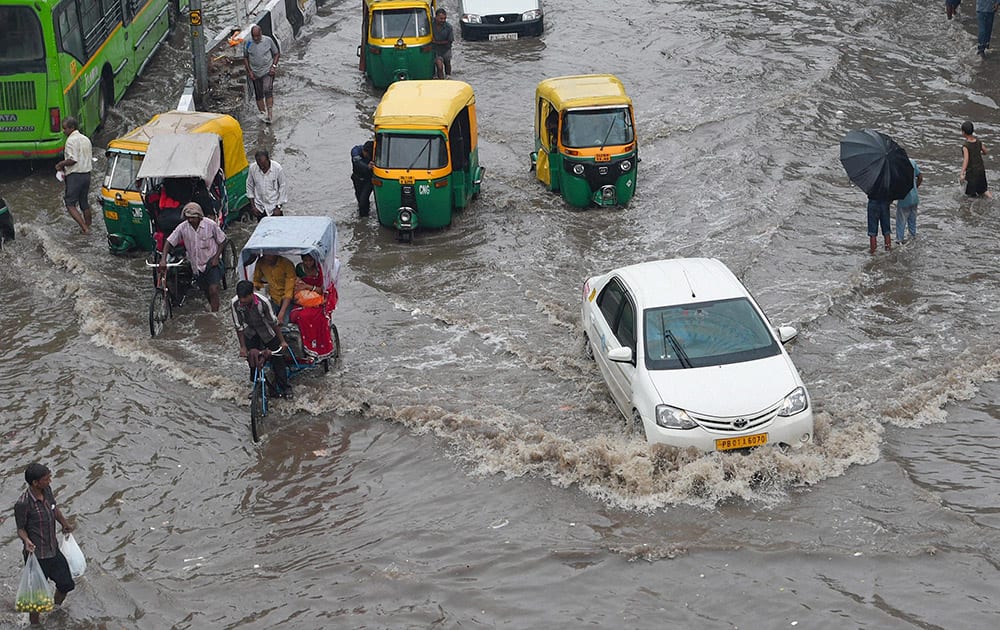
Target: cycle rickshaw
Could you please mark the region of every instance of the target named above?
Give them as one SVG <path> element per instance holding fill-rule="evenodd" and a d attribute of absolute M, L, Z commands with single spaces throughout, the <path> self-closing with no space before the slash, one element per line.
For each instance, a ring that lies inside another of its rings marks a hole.
<path fill-rule="evenodd" d="M 153 292 L 149 307 L 149 323 L 151 336 L 155 337 L 161 332 L 166 321 L 173 317 L 173 309 L 182 305 L 193 282 L 193 274 L 180 246 L 172 248 L 166 274 L 162 278 L 157 268 L 162 254 L 164 241 L 184 219 L 181 211 L 188 202 L 195 201 L 201 206 L 207 220 L 217 221 L 224 229 L 229 210 L 222 164 L 221 139 L 213 133 L 156 136 L 151 139 L 146 155 L 137 174 L 144 207 L 152 220 L 154 251 L 146 260 L 146 265 L 153 268 Z M 236 261 L 236 246 L 230 239 L 224 243 L 220 264 L 223 268 L 222 289 L 235 283 Z"/>
<path fill-rule="evenodd" d="M 256 261 L 263 255 L 279 255 L 296 264 L 307 256 L 312 258 L 318 271 L 313 271 L 308 277 L 318 291 L 301 290 L 295 294 L 296 305 L 291 310 L 290 323 L 282 325 L 282 334 L 289 346 L 286 361 L 289 377 L 314 368 L 322 368 L 324 373 L 329 371 L 331 362 L 336 362 L 341 352 L 339 333 L 331 318 L 338 301 L 337 281 L 340 263 L 336 256 L 336 226 L 331 218 L 315 216 L 273 216 L 262 218 L 239 255 L 236 273 L 240 279 L 253 280 Z M 251 428 L 254 441 L 258 440 L 264 429 L 263 423 L 268 411 L 268 393 L 267 379 L 263 369 L 258 369 L 253 384 L 251 403 Z"/>

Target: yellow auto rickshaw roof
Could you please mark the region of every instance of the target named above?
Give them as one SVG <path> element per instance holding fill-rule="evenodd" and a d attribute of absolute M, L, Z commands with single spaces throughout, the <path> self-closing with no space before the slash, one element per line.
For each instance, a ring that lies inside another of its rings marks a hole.
<path fill-rule="evenodd" d="M 613 75 L 602 74 L 600 75 L 582 75 L 558 77 L 544 80 L 539 83 L 536 90 L 536 96 L 549 100 L 558 111 L 578 107 L 632 104 L 631 98 L 627 95 L 621 81 Z"/>
<path fill-rule="evenodd" d="M 246 169 L 248 165 L 241 127 L 236 119 L 226 114 L 207 112 L 193 112 L 174 110 L 153 116 L 147 123 L 110 142 L 107 148 L 145 153 L 151 138 L 158 135 L 196 133 L 214 133 L 222 138 L 224 153 L 224 173 L 229 177 Z"/>
<path fill-rule="evenodd" d="M 432 10 L 436 8 L 436 3 L 431 0 L 366 0 L 366 5 L 372 10 L 383 10 L 397 8 L 430 7 Z"/>
<path fill-rule="evenodd" d="M 473 89 L 469 84 L 455 80 L 407 80 L 394 82 L 387 89 L 376 110 L 374 119 L 376 131 L 381 127 L 428 128 L 448 128 L 464 107 L 475 102 Z"/>

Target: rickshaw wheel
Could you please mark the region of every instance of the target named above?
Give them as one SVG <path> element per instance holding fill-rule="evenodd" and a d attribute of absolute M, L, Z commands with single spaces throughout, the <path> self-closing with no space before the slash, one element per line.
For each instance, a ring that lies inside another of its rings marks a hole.
<path fill-rule="evenodd" d="M 234 285 L 236 280 L 236 265 L 237 255 L 235 245 L 230 238 L 228 239 L 223 247 L 222 261 L 223 267 L 223 272 L 222 287 L 224 290 L 229 288 L 230 285 Z"/>
<path fill-rule="evenodd" d="M 165 290 L 157 288 L 153 293 L 149 308 L 149 322 L 151 337 L 155 337 L 162 332 L 165 323 L 167 319 L 172 318 L 172 307 Z"/>
<path fill-rule="evenodd" d="M 263 398 L 262 383 L 258 380 L 254 386 L 251 398 L 251 428 L 252 438 L 254 442 L 259 442 L 261 433 L 263 417 Z"/>
<path fill-rule="evenodd" d="M 332 360 L 335 364 L 339 359 L 341 352 L 339 333 L 336 325 L 330 322 L 331 341 L 333 348 L 330 358 L 324 359 L 322 362 L 324 373 L 328 373 L 330 368 L 330 363 Z"/>

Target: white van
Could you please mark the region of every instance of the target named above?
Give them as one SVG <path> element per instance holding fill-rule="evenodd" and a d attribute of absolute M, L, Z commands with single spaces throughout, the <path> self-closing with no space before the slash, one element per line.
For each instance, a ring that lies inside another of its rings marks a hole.
<path fill-rule="evenodd" d="M 497 40 L 516 39 L 522 36 L 540 36 L 544 29 L 542 8 L 539 0 L 460 0 L 460 26 L 462 38 L 467 40 L 482 39 Z"/>

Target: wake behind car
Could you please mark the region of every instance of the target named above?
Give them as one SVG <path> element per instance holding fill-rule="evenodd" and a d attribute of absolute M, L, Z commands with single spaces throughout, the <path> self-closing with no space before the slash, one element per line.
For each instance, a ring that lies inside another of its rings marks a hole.
<path fill-rule="evenodd" d="M 615 402 L 631 430 L 651 442 L 710 451 L 722 451 L 774 444 L 798 447 L 813 441 L 813 415 L 808 393 L 783 345 L 797 335 L 795 328 L 784 326 L 775 330 L 746 288 L 723 263 L 715 259 L 687 258 L 647 262 L 621 268 L 588 279 L 583 286 L 582 322 L 588 352 L 593 354 Z"/>
<path fill-rule="evenodd" d="M 544 29 L 543 11 L 539 0 L 460 0 L 460 29 L 463 40 L 487 39 L 492 40 L 517 39 L 523 36 L 540 36 Z"/>

